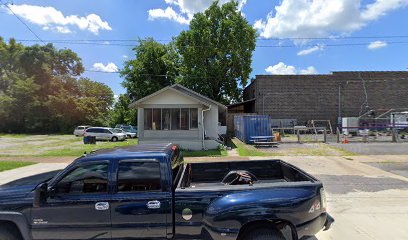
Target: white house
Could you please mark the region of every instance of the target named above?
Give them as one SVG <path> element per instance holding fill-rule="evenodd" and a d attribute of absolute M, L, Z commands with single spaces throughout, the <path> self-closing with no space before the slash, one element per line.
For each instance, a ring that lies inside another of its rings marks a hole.
<path fill-rule="evenodd" d="M 227 107 L 219 103 L 178 84 L 175 84 L 162 89 L 131 104 L 130 106 L 138 109 L 138 131 L 139 143 L 174 143 L 179 144 L 182 148 L 191 150 L 212 149 L 218 148 L 220 144 L 219 139 L 219 134 L 225 133 L 226 128 L 220 124 L 222 122 L 225 126 L 225 120 Z"/>

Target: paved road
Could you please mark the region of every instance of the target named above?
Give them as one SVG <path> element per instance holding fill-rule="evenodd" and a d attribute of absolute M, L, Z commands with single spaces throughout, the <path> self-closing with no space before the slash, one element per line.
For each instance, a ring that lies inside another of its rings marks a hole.
<path fill-rule="evenodd" d="M 345 239 L 350 240 L 404 240 L 408 239 L 408 178 L 356 161 L 347 160 L 341 157 L 285 157 L 285 160 L 300 167 L 323 181 L 327 192 L 328 204 L 329 213 L 337 220 L 330 231 L 318 233 L 314 240 Z"/>
<path fill-rule="evenodd" d="M 350 152 L 354 152 L 355 153 L 365 155 L 408 155 L 408 142 L 403 143 L 381 142 L 372 142 L 368 143 L 354 143 L 344 144 L 330 143 L 330 145 L 341 148 Z"/>

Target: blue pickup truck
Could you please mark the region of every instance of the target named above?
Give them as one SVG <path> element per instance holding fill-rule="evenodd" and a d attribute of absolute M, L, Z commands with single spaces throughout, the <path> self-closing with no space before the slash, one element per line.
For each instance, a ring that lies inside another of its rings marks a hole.
<path fill-rule="evenodd" d="M 95 151 L 80 157 L 51 179 L 38 183 L 0 187 L 0 240 L 35 239 L 215 239 L 223 240 L 238 239 L 261 240 L 302 239 L 315 234 L 322 229 L 327 230 L 334 221 L 326 211 L 325 193 L 321 182 L 294 166 L 279 160 L 215 162 L 211 163 L 184 163 L 181 152 L 176 145 L 169 144 L 143 145 Z"/>

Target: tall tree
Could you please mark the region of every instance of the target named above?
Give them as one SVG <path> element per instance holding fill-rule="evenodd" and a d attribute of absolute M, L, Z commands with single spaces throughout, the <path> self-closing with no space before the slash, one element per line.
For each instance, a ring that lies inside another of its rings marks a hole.
<path fill-rule="evenodd" d="M 130 99 L 139 99 L 152 93 L 175 82 L 175 76 L 178 75 L 179 59 L 177 54 L 174 49 L 173 44 L 162 44 L 155 41 L 151 38 L 140 40 L 137 46 L 133 49 L 135 52 L 135 59 L 127 60 L 123 69 L 121 72 L 121 76 L 125 78 L 122 84 L 127 90 Z"/>
<path fill-rule="evenodd" d="M 108 118 L 108 113 L 113 102 L 113 92 L 109 87 L 101 83 L 81 78 L 81 74 L 84 70 L 81 60 L 74 52 L 68 49 L 56 49 L 52 44 L 42 45 L 25 46 L 11 39 L 7 45 L 0 37 L 0 131 L 7 132 L 70 132 L 75 125 L 85 124 L 106 125 Z"/>
<path fill-rule="evenodd" d="M 238 9 L 238 3 L 234 1 L 220 6 L 217 0 L 203 13 L 196 13 L 190 23 L 190 29 L 186 31 L 181 32 L 177 39 L 176 44 L 178 51 L 182 56 L 181 60 L 182 64 L 181 71 L 182 78 L 181 82 L 183 85 L 192 89 L 215 100 L 225 103 L 239 100 L 241 96 L 241 91 L 240 86 L 246 86 L 251 71 L 252 53 L 254 51 L 256 43 L 256 32 L 241 13 Z"/>
<path fill-rule="evenodd" d="M 122 124 L 137 125 L 137 110 L 135 109 L 129 108 L 130 100 L 127 94 L 120 94 L 113 108 L 110 113 L 111 122 L 111 126 L 113 126 L 117 124 Z"/>

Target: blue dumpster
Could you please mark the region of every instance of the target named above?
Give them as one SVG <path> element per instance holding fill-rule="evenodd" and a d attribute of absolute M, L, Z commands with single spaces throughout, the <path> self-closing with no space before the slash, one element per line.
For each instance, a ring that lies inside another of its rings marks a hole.
<path fill-rule="evenodd" d="M 90 144 L 90 137 L 88 136 L 84 136 L 83 139 L 84 144 Z"/>
<path fill-rule="evenodd" d="M 267 115 L 239 115 L 234 117 L 234 128 L 235 136 L 243 142 L 249 144 L 253 143 L 251 142 L 252 137 L 265 136 L 272 136 L 272 131 L 271 126 L 272 124 L 271 117 Z"/>
<path fill-rule="evenodd" d="M 84 144 L 96 144 L 96 137 L 94 136 L 84 136 L 83 139 Z"/>

